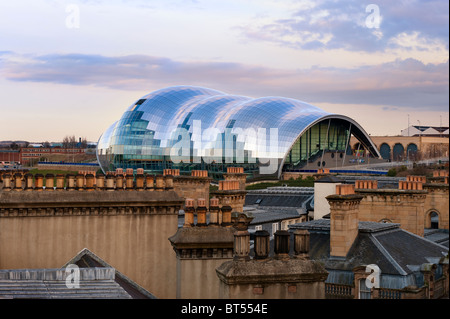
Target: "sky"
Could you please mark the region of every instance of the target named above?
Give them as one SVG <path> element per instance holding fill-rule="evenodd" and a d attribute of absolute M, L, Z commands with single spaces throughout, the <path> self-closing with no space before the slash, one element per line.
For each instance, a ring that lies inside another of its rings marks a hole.
<path fill-rule="evenodd" d="M 409 125 L 449 126 L 449 2 L 444 0 L 414 1 L 356 1 L 232 0 L 0 0 L 0 140 L 26 140 L 32 142 L 58 142 L 70 134 L 96 142 L 109 125 L 118 120 L 129 105 L 148 93 L 171 85 L 199 85 L 227 93 L 252 97 L 279 96 L 297 99 L 314 105 L 328 112 L 346 115 L 354 119 L 371 135 L 397 135 Z"/>

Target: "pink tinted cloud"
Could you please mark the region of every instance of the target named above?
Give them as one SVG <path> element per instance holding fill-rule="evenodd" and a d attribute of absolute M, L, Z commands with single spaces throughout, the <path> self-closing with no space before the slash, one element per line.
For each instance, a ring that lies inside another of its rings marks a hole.
<path fill-rule="evenodd" d="M 326 103 L 369 104 L 408 107 L 422 107 L 426 105 L 435 109 L 448 109 L 449 63 L 425 64 L 414 59 L 398 60 L 387 63 L 356 68 L 325 68 L 315 67 L 297 70 L 287 70 L 233 63 L 217 62 L 188 62 L 143 55 L 133 55 L 114 57 L 98 55 L 69 54 L 61 55 L 23 56 L 9 52 L 0 55 L 0 68 L 4 78 L 13 81 L 27 81 L 79 85 L 91 85 L 124 90 L 145 90 L 151 87 L 162 87 L 181 84 L 206 86 L 231 93 L 257 97 L 261 96 L 276 95 L 299 99 L 311 103 Z"/>

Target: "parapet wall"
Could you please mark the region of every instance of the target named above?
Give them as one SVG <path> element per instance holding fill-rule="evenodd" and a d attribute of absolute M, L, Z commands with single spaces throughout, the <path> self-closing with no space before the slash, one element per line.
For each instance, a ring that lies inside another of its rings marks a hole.
<path fill-rule="evenodd" d="M 6 269 L 41 268 L 60 268 L 82 249 L 87 248 L 108 262 L 112 266 L 159 298 L 175 298 L 176 284 L 176 259 L 167 238 L 175 233 L 178 227 L 178 213 L 184 202 L 170 187 L 170 178 L 165 179 L 162 175 L 144 183 L 144 175 L 140 176 L 132 183 L 130 176 L 126 177 L 119 175 L 95 176 L 88 174 L 53 176 L 47 175 L 44 183 L 44 176 L 38 174 L 33 176 L 25 176 L 23 181 L 18 175 L 11 180 L 8 176 L 4 176 L 3 187 L 0 191 L 0 268 Z"/>
<path fill-rule="evenodd" d="M 434 174 L 442 179 L 441 184 L 432 179 L 431 184 L 425 176 L 407 176 L 406 181 L 399 181 L 398 189 L 378 189 L 375 181 L 357 181 L 355 185 L 356 192 L 364 197 L 360 204 L 359 215 L 359 220 L 364 221 L 388 222 L 399 223 L 403 229 L 407 230 L 420 236 L 424 236 L 424 228 L 431 228 L 431 213 L 436 212 L 438 215 L 440 229 L 449 229 L 449 188 L 448 181 L 443 179 L 443 174 Z"/>
<path fill-rule="evenodd" d="M 235 230 L 232 226 L 232 216 L 231 207 L 224 206 L 220 207 L 218 199 L 212 198 L 209 205 L 210 209 L 206 207 L 207 199 L 187 199 L 185 206 L 185 222 L 182 228 L 179 228 L 173 236 L 169 238 L 177 257 L 177 298 L 188 299 L 217 299 L 219 290 L 219 281 L 214 270 L 225 261 L 233 259 L 233 234 Z M 195 224 L 194 214 L 197 218 Z M 207 213 L 209 216 L 209 222 L 207 219 Z"/>

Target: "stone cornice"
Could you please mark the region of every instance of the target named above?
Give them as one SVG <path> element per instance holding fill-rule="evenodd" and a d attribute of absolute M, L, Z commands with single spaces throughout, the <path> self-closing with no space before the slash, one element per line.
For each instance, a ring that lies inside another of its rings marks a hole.
<path fill-rule="evenodd" d="M 19 192 L 13 191 L 8 192 L 0 192 L 0 217 L 35 216 L 107 215 L 131 215 L 154 214 L 172 214 L 177 215 L 179 210 L 183 207 L 184 201 L 174 191 L 156 192 L 143 192 L 135 191 L 131 192 L 121 191 L 115 191 L 111 192 L 105 191 L 44 191 L 40 192 L 34 191 L 29 192 L 23 191 Z"/>
<path fill-rule="evenodd" d="M 325 281 L 328 275 L 328 273 L 320 263 L 312 260 L 296 259 L 279 260 L 272 258 L 261 260 L 252 260 L 242 261 L 236 260 L 225 262 L 216 269 L 216 273 L 221 281 L 228 285 L 245 284 L 258 284 L 262 285 L 267 284 L 294 283 Z"/>
<path fill-rule="evenodd" d="M 391 195 L 389 196 L 395 195 L 393 196 L 402 195 L 425 195 L 428 193 L 427 190 L 410 190 L 390 189 L 356 189 L 355 191 L 357 194 L 366 195 L 374 194 L 379 195 Z M 424 184 L 424 188 L 425 186 L 427 184 Z"/>

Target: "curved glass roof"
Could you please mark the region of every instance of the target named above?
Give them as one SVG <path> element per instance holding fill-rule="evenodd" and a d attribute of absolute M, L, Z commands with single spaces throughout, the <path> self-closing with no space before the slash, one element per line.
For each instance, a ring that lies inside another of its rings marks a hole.
<path fill-rule="evenodd" d="M 99 139 L 98 154 L 107 149 L 113 154 L 132 154 L 161 156 L 170 154 L 170 148 L 180 140 L 180 130 L 188 131 L 193 147 L 194 156 L 201 155 L 205 160 L 211 148 L 221 148 L 225 143 L 217 135 L 228 131 L 237 134 L 234 142 L 252 157 L 283 159 L 300 135 L 314 124 L 324 119 L 337 117 L 349 121 L 360 134 L 360 139 L 375 155 L 379 156 L 378 152 L 368 136 L 356 122 L 344 116 L 331 114 L 305 102 L 289 98 L 275 97 L 252 98 L 243 96 L 230 95 L 219 91 L 201 87 L 189 86 L 174 86 L 152 92 L 144 96 L 128 107 L 120 119 L 111 125 Z M 277 143 L 271 144 L 271 137 L 276 139 Z"/>

